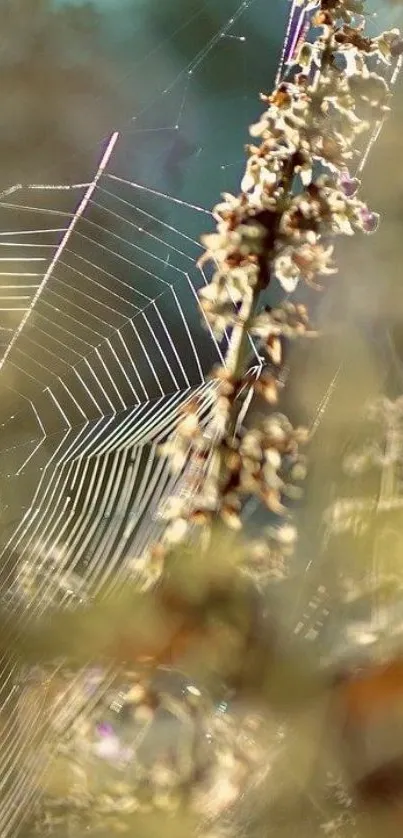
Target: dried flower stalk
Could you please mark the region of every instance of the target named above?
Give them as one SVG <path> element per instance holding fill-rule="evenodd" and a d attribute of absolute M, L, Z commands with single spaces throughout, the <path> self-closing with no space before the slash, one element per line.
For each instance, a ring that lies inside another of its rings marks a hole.
<path fill-rule="evenodd" d="M 303 39 L 290 69 L 290 81 L 281 81 L 272 94 L 261 97 L 267 106 L 259 121 L 249 129 L 255 143 L 247 146 L 248 158 L 239 196 L 225 195 L 213 211 L 217 231 L 202 237 L 206 250 L 200 261 L 214 264 L 212 280 L 199 293 L 201 309 L 215 336 L 220 339 L 231 329 L 224 364 L 211 373 L 216 385 L 216 397 L 209 422 L 203 427 L 199 418 L 200 406 L 197 400 L 185 406 L 174 436 L 162 448 L 177 473 L 190 462 L 199 461 L 202 476 L 196 493 L 171 499 L 164 513 L 168 524 L 162 543 L 169 549 L 187 537 L 191 524 L 211 525 L 218 521 L 235 530 L 242 528 L 241 513 L 245 497 L 255 495 L 273 514 L 286 514 L 285 498 L 294 493 L 294 481 L 306 471 L 300 449 L 309 436 L 304 428 L 294 428 L 285 416 L 273 412 L 279 397 L 284 340 L 313 334 L 306 307 L 289 299 L 301 281 L 320 289 L 319 278 L 336 273 L 331 241 L 335 236 L 374 232 L 379 218 L 357 196 L 359 181 L 349 176 L 348 168 L 358 153 L 356 145 L 374 121 L 382 120 L 389 110 L 390 89 L 377 70 L 379 63 L 391 64 L 403 49 L 398 29 L 370 39 L 364 34 L 364 3 L 359 0 L 320 0 L 311 22 L 320 32 L 314 43 Z M 245 393 L 252 389 L 268 403 L 268 416 L 243 426 L 239 419 Z M 257 343 L 268 362 L 261 376 L 251 381 L 248 371 L 248 350 L 250 338 Z M 276 310 L 264 306 L 264 296 L 270 283 L 279 283 L 288 297 Z"/>

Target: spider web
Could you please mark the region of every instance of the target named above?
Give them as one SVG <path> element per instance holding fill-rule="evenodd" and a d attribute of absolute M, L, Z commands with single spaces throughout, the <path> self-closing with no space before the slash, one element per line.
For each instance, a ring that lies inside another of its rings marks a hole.
<path fill-rule="evenodd" d="M 123 579 L 134 557 L 140 556 L 161 527 L 156 512 L 162 499 L 176 484 L 157 452 L 160 442 L 175 425 L 177 408 L 197 392 L 202 398 L 202 411 L 207 410 L 213 391 L 205 379 L 213 364 L 222 359 L 222 349 L 206 326 L 201 329 L 197 291 L 209 278 L 196 262 L 202 252 L 198 236 L 211 225 L 210 207 L 243 162 L 237 158 L 204 173 L 211 182 L 211 201 L 200 207 L 192 194 L 178 197 L 153 184 L 153 167 L 157 168 L 154 141 L 176 136 L 183 145 L 182 125 L 201 69 L 214 52 L 229 45 L 243 74 L 254 50 L 242 33 L 242 22 L 258 6 L 257 0 L 244 0 L 185 68 L 133 120 L 129 129 L 112 134 L 103 148 L 94 176 L 87 183 L 18 185 L 1 194 L 0 245 L 1 272 L 0 357 L 3 501 L 3 526 L 0 540 L 2 599 L 11 613 L 29 604 L 31 613 L 39 613 L 50 604 L 66 604 L 84 599 L 90 582 L 92 590 Z M 16 670 L 12 660 L 4 661 L 0 699 L 7 714 L 7 733 L 1 757 L 0 774 L 4 780 L 0 824 L 2 835 L 14 834 L 37 792 L 35 781 L 43 767 L 44 755 L 36 751 L 22 767 L 17 760 L 22 743 L 26 746 L 38 732 L 39 717 L 22 723 L 20 710 L 13 706 Z M 128 146 L 140 138 L 146 141 L 143 152 L 150 183 L 127 178 L 125 162 Z M 277 78 L 286 70 L 287 50 L 296 43 L 307 21 L 307 11 L 292 5 L 286 39 Z M 193 160 L 194 196 L 198 191 L 204 161 L 202 145 Z M 165 110 L 174 117 L 159 125 L 158 114 Z M 238 124 L 240 120 L 238 102 L 232 103 Z M 256 107 L 244 117 L 244 130 Z M 175 141 L 170 153 L 179 154 Z"/>
<path fill-rule="evenodd" d="M 30 186 L 25 192 L 29 201 L 14 204 L 19 211 L 44 214 L 50 226 L 41 228 L 40 237 L 44 242 L 60 234 L 56 222 L 67 215 L 67 224 L 59 244 L 37 244 L 38 232 L 23 231 L 27 253 L 51 251 L 46 273 L 3 355 L 3 369 L 17 371 L 20 393 L 29 404 L 31 413 L 23 412 L 29 438 L 26 443 L 3 453 L 5 468 L 9 457 L 15 465 L 8 479 L 26 481 L 28 473 L 38 477 L 38 485 L 27 514 L 12 537 L 17 550 L 22 542 L 26 551 L 35 531 L 47 545 L 55 521 L 57 533 L 48 548 L 52 550 L 62 541 L 65 529 L 61 519 L 73 517 L 78 506 L 82 508 L 75 523 L 84 550 L 88 556 L 92 550 L 80 524 L 96 508 L 95 532 L 102 521 L 107 528 L 121 517 L 123 506 L 136 507 L 138 517 L 142 508 L 147 505 L 143 477 L 136 483 L 146 445 L 150 463 L 162 434 L 168 431 L 178 405 L 199 389 L 209 390 L 204 384 L 207 369 L 222 355 L 212 336 L 207 343 L 202 332 L 194 329 L 198 310 L 196 291 L 206 280 L 203 270 L 194 266 L 200 251 L 196 241 L 170 224 L 138 208 L 133 213 L 136 185 L 107 172 L 104 167 L 118 137 L 112 136 L 93 182 L 69 188 L 68 195 L 78 193 L 81 198 L 73 214 L 47 208 L 49 197 L 58 193 L 57 186 L 49 190 Z M 21 429 L 22 417 L 18 410 L 2 426 L 10 437 L 14 428 Z M 172 201 L 167 195 L 151 194 L 157 202 Z M 138 218 L 145 223 L 152 222 L 153 232 L 139 225 Z M 200 208 L 183 204 L 184 209 L 202 213 Z M 156 500 L 158 492 L 151 489 L 152 480 L 147 490 Z M 134 286 L 128 278 L 135 270 L 137 276 Z M 129 450 L 136 448 L 137 455 L 131 455 L 124 466 Z M 95 469 L 89 479 L 89 457 Z M 130 546 L 129 533 L 125 534 L 126 548 Z M 93 497 L 89 508 L 85 495 Z M 101 475 L 109 474 L 106 484 Z M 135 499 L 139 491 L 143 501 Z"/>
<path fill-rule="evenodd" d="M 151 105 L 134 117 L 135 131 L 114 133 L 106 144 L 92 181 L 83 184 L 15 186 L 2 195 L 1 257 L 4 265 L 1 317 L 2 351 L 0 367 L 5 396 L 0 410 L 2 423 L 2 458 L 8 526 L 3 528 L 3 588 L 10 599 L 19 589 L 19 568 L 36 567 L 43 574 L 42 594 L 35 598 L 35 609 L 53 597 L 52 585 L 57 577 L 52 556 L 58 555 L 59 572 L 72 561 L 86 579 L 103 584 L 128 555 L 138 555 L 152 535 L 156 507 L 169 479 L 164 463 L 156 457 L 159 443 L 172 426 L 178 405 L 200 390 L 208 404 L 210 389 L 204 378 L 214 363 L 222 358 L 222 350 L 207 328 L 201 329 L 196 292 L 208 278 L 195 264 L 202 250 L 197 238 L 210 223 L 210 210 L 116 174 L 119 169 L 119 145 L 124 159 L 127 144 L 145 135 L 162 136 L 180 130 L 191 88 L 208 55 L 230 39 L 232 48 L 245 49 L 245 37 L 235 29 L 254 1 L 241 3 L 207 44 Z M 147 127 L 147 115 L 170 95 L 176 107 L 171 125 Z M 304 11 L 292 8 L 286 42 L 295 45 L 304 20 Z M 278 67 L 282 70 L 287 55 L 285 46 Z M 239 160 L 219 168 L 238 167 Z"/>

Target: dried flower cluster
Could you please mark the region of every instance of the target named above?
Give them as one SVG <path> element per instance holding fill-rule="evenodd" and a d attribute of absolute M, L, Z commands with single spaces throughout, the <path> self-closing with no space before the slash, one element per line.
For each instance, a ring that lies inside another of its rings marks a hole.
<path fill-rule="evenodd" d="M 403 580 L 401 569 L 401 552 L 402 548 L 401 521 L 403 506 L 401 471 L 403 460 L 403 401 L 401 397 L 394 401 L 380 396 L 366 407 L 363 418 L 370 421 L 370 441 L 348 455 L 343 464 L 350 478 L 354 478 L 352 496 L 337 500 L 328 509 L 325 517 L 327 528 L 326 541 L 339 543 L 343 538 L 343 546 L 339 552 L 350 557 L 348 569 L 341 574 L 341 600 L 352 609 L 338 633 L 338 648 L 333 649 L 333 665 L 337 662 L 345 667 L 358 660 L 362 663 L 387 662 L 401 655 L 403 625 L 401 599 Z M 376 482 L 369 493 L 363 481 L 369 473 Z M 360 552 L 365 555 L 364 569 L 359 560 Z M 358 479 L 358 492 L 354 497 L 354 486 Z"/>
<path fill-rule="evenodd" d="M 403 459 L 403 397 L 392 401 L 384 397 L 380 397 L 370 403 L 366 411 L 366 418 L 372 423 L 377 425 L 381 432 L 381 438 L 380 442 L 372 441 L 368 443 L 359 450 L 347 457 L 344 464 L 346 472 L 352 475 L 363 473 L 367 469 L 373 467 L 384 469 L 386 467 L 400 464 Z"/>
<path fill-rule="evenodd" d="M 288 561 L 294 554 L 297 538 L 297 529 L 290 523 L 286 522 L 281 526 L 267 528 L 259 539 L 248 543 L 242 567 L 243 573 L 251 576 L 255 583 L 264 585 L 264 582 L 284 579 L 288 573 Z"/>
<path fill-rule="evenodd" d="M 305 460 L 300 453 L 299 446 L 306 441 L 307 435 L 305 428 L 294 428 L 283 414 L 273 413 L 250 429 L 244 429 L 240 432 L 235 431 L 231 439 L 222 434 L 220 453 L 227 483 L 219 489 L 214 471 L 208 470 L 197 497 L 170 498 L 164 509 L 164 518 L 170 522 L 166 532 L 166 538 L 169 544 L 177 544 L 183 538 L 191 524 L 209 524 L 219 507 L 221 520 L 232 529 L 241 529 L 242 497 L 253 495 L 259 498 L 271 512 L 279 515 L 287 512 L 283 502 L 285 497 L 295 497 L 298 493 L 297 483 L 305 477 Z M 268 376 L 258 380 L 254 386 L 272 404 L 276 402 L 275 379 Z M 217 399 L 215 414 L 211 422 L 217 436 L 217 418 L 228 415 L 230 398 L 221 394 Z M 195 433 L 199 457 L 209 459 L 211 443 L 209 437 L 198 429 Z M 180 440 L 183 426 L 187 427 L 188 416 L 179 425 L 177 432 Z M 228 379 L 223 384 L 228 385 Z"/>
<path fill-rule="evenodd" d="M 373 232 L 378 226 L 378 216 L 356 197 L 359 181 L 349 176 L 348 168 L 358 151 L 359 138 L 369 130 L 370 124 L 388 112 L 390 94 L 387 84 L 377 70 L 380 63 L 391 63 L 403 49 L 398 29 L 371 39 L 364 34 L 364 3 L 351 0 L 321 0 L 311 22 L 320 31 L 313 43 L 302 41 L 288 80 L 282 81 L 272 94 L 261 96 L 268 107 L 250 131 L 256 143 L 247 147 L 248 158 L 239 196 L 225 194 L 213 212 L 218 229 L 202 239 L 207 250 L 201 260 L 215 266 L 211 280 L 200 292 L 200 306 L 214 334 L 221 339 L 231 330 L 224 366 L 211 374 L 216 384 L 216 400 L 207 426 L 199 421 L 200 405 L 196 402 L 186 406 L 173 437 L 163 446 L 162 453 L 170 458 L 174 471 L 180 472 L 189 462 L 200 462 L 200 486 L 191 497 L 172 499 L 165 510 L 168 525 L 164 540 L 168 547 L 186 537 L 192 524 L 209 524 L 218 519 L 234 529 L 240 528 L 244 497 L 255 494 L 274 514 L 285 514 L 290 483 L 286 475 L 306 470 L 299 449 L 308 439 L 303 429 L 293 429 L 287 419 L 279 414 L 269 415 L 279 400 L 284 341 L 314 334 L 305 306 L 287 300 L 276 309 L 262 308 L 263 295 L 270 282 L 278 282 L 287 294 L 294 292 L 300 281 L 319 288 L 319 277 L 334 273 L 332 237 Z M 245 394 L 252 390 L 267 402 L 269 418 L 250 421 L 247 430 L 239 419 Z M 253 339 L 268 361 L 260 376 L 253 378 L 248 374 L 248 339 Z"/>
<path fill-rule="evenodd" d="M 372 427 L 369 441 L 345 457 L 343 463 L 345 473 L 352 478 L 358 477 L 371 470 L 378 470 L 382 486 L 378 497 L 350 497 L 336 500 L 326 511 L 325 520 L 331 535 L 350 532 L 356 536 L 368 531 L 375 514 L 397 512 L 403 508 L 403 499 L 401 495 L 401 479 L 399 471 L 403 463 L 403 401 L 401 397 L 394 401 L 381 397 L 371 402 L 366 408 L 364 418 L 370 421 Z"/>

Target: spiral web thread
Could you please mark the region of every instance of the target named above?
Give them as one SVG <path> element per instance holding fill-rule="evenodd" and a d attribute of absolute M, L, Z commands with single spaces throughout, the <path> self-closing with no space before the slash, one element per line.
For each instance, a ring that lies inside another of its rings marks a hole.
<path fill-rule="evenodd" d="M 1 195 L 2 226 L 9 228 L 0 233 L 1 284 L 0 293 L 0 376 L 6 390 L 0 413 L 3 439 L 17 439 L 22 422 L 26 431 L 23 443 L 6 444 L 1 454 L 6 497 L 20 494 L 20 486 L 30 485 L 1 545 L 3 600 L 12 614 L 30 594 L 31 576 L 36 577 L 30 603 L 30 613 L 40 614 L 49 603 L 67 604 L 84 598 L 89 582 L 92 590 L 117 584 L 159 531 L 157 511 L 161 501 L 176 486 L 157 450 L 175 424 L 178 407 L 197 393 L 201 396 L 201 412 L 206 413 L 214 393 L 206 377 L 213 364 L 222 359 L 222 349 L 208 330 L 200 331 L 197 290 L 209 279 L 196 263 L 202 251 L 192 229 L 205 230 L 210 222 L 210 211 L 114 174 L 113 159 L 120 140 L 118 131 L 108 139 L 93 180 L 83 184 L 15 186 Z M 49 755 L 36 746 L 23 765 L 19 762 L 20 750 L 46 734 L 40 706 L 37 719 L 29 712 L 23 722 L 14 702 L 16 668 L 10 659 L 2 661 L 1 713 L 6 720 L 0 764 L 1 791 L 0 834 L 13 836 L 38 794 L 38 781 Z M 287 63 L 307 21 L 308 12 L 293 2 L 278 78 L 287 71 Z M 245 1 L 186 69 L 185 91 L 198 68 L 222 37 L 230 37 L 237 20 L 252 3 Z M 66 725 L 81 709 L 66 700 Z M 17 227 L 20 216 L 28 221 L 22 230 Z M 146 210 L 139 203 L 146 196 Z"/>

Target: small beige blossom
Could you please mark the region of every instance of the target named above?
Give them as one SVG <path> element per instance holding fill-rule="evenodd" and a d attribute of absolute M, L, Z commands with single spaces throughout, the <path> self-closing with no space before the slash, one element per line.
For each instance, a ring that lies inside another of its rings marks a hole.
<path fill-rule="evenodd" d="M 296 290 L 301 274 L 301 273 L 293 258 L 293 252 L 292 248 L 290 248 L 281 252 L 276 257 L 273 264 L 274 273 L 286 293 L 292 293 Z"/>

